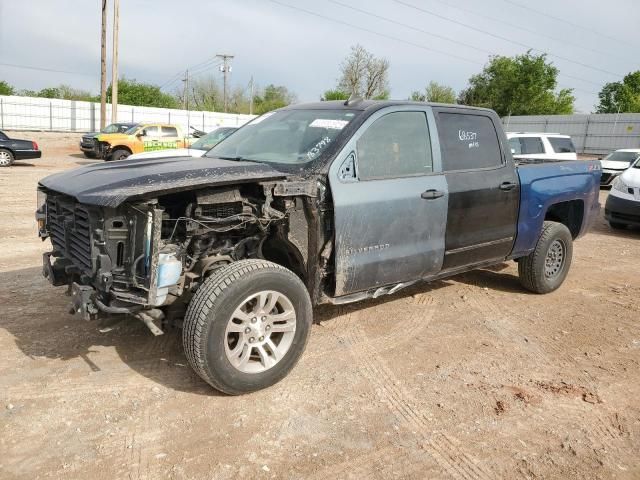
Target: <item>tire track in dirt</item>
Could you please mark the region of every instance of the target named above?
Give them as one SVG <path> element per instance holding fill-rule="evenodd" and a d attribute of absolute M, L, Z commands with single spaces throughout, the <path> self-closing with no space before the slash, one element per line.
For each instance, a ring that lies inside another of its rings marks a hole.
<path fill-rule="evenodd" d="M 351 354 L 357 361 L 358 368 L 370 385 L 381 402 L 386 405 L 402 429 L 412 436 L 446 474 L 453 478 L 464 480 L 480 479 L 487 480 L 494 478 L 477 461 L 461 449 L 460 443 L 447 433 L 441 432 L 433 432 L 428 420 L 422 412 L 418 404 L 401 384 L 395 375 L 386 364 L 373 344 L 363 332 L 352 312 L 348 311 L 335 320 L 334 333 L 349 349 Z M 413 319 L 412 323 L 427 323 L 434 313 L 435 309 L 426 310 L 424 317 Z M 404 322 L 402 330 L 406 332 L 406 326 Z"/>
<path fill-rule="evenodd" d="M 621 432 L 613 427 L 613 423 L 602 418 L 601 413 L 594 410 L 588 411 L 582 403 L 583 396 L 582 391 L 593 394 L 597 389 L 596 381 L 579 367 L 575 357 L 559 346 L 551 339 L 547 341 L 539 336 L 538 341 L 541 347 L 535 353 L 536 359 L 546 365 L 550 365 L 548 353 L 573 369 L 577 381 L 581 384 L 577 386 L 566 385 L 575 388 L 578 394 L 574 396 L 574 402 L 566 401 L 561 403 L 561 409 L 572 412 L 573 418 L 578 420 L 587 439 L 596 447 L 604 448 L 613 461 L 624 463 L 625 459 L 619 455 L 619 446 L 615 444 L 622 438 Z M 526 322 L 526 316 L 521 312 L 515 309 L 506 302 L 502 302 L 499 309 L 496 304 L 485 296 L 477 285 L 468 290 L 471 302 L 480 313 L 488 311 L 493 315 L 493 323 L 496 319 L 501 320 L 499 332 L 503 331 L 502 325 L 509 323 L 509 316 Z M 527 335 L 526 332 L 520 332 L 514 336 L 514 329 L 509 325 L 507 338 L 520 339 Z M 526 344 L 530 347 L 532 342 L 530 341 Z M 608 345 L 613 343 L 607 341 Z"/>

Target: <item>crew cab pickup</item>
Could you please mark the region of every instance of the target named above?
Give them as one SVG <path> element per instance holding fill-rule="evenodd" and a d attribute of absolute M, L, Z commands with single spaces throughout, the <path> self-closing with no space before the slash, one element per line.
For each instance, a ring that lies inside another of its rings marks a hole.
<path fill-rule="evenodd" d="M 94 136 L 94 153 L 97 158 L 101 158 L 108 161 L 125 159 L 132 154 L 159 150 L 185 148 L 190 143 L 179 126 L 170 124 L 156 123 L 140 123 L 121 133 L 101 133 Z"/>
<path fill-rule="evenodd" d="M 247 393 L 276 383 L 292 369 L 304 349 L 311 326 L 313 306 L 324 303 L 343 304 L 393 294 L 408 286 L 515 259 L 523 287 L 535 293 L 548 293 L 562 285 L 571 265 L 573 241 L 586 233 L 599 211 L 600 164 L 596 161 L 515 164 L 498 116 L 492 110 L 439 104 L 351 100 L 291 106 L 259 116 L 198 159 L 188 157 L 141 160 L 92 165 L 50 176 L 40 181 L 39 234 L 52 242 L 52 251 L 44 255 L 44 275 L 55 285 L 69 285 L 74 311 L 87 320 L 111 313 L 133 315 L 159 335 L 167 325 L 180 325 L 186 357 L 193 368 L 209 385 L 229 394 Z"/>

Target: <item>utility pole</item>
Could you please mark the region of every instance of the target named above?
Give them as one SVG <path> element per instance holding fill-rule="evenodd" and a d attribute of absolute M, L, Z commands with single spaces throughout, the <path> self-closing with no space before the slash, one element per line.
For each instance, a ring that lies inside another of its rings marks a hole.
<path fill-rule="evenodd" d="M 249 113 L 251 115 L 253 115 L 253 111 L 254 93 L 254 81 L 253 76 L 251 76 L 250 85 L 250 94 Z"/>
<path fill-rule="evenodd" d="M 183 93 L 183 109 L 188 111 L 189 107 L 189 73 L 188 68 L 185 72 L 185 76 L 182 80 L 184 84 Z"/>
<path fill-rule="evenodd" d="M 101 88 L 100 124 L 100 131 L 104 128 L 106 124 L 106 46 L 107 11 L 107 0 L 101 0 Z"/>
<path fill-rule="evenodd" d="M 117 121 L 118 95 L 118 45 L 119 23 L 119 12 L 120 0 L 114 0 L 113 36 L 112 75 L 112 97 L 111 101 L 112 105 L 112 112 L 111 121 L 112 123 Z"/>
<path fill-rule="evenodd" d="M 217 54 L 216 57 L 222 58 L 223 64 L 220 68 L 221 72 L 223 72 L 223 89 L 224 109 L 225 114 L 228 109 L 227 79 L 228 73 L 232 72 L 231 71 L 231 67 L 228 62 L 230 60 L 234 58 L 234 55 L 226 54 Z"/>

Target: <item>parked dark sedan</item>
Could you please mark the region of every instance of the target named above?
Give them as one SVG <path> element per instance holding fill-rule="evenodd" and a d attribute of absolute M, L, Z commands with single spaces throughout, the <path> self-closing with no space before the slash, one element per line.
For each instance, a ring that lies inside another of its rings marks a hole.
<path fill-rule="evenodd" d="M 37 158 L 41 158 L 41 152 L 36 142 L 28 140 L 14 139 L 10 138 L 0 130 L 0 167 L 7 167 L 13 164 L 14 160 L 20 160 Z"/>

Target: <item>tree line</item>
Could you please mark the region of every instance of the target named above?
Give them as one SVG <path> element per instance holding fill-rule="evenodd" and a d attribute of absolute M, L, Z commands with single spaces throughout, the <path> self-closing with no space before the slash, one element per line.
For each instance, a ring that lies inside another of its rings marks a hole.
<path fill-rule="evenodd" d="M 570 114 L 575 111 L 575 97 L 571 88 L 558 88 L 559 69 L 550 62 L 545 54 L 534 54 L 529 51 L 524 54 L 512 56 L 491 56 L 481 72 L 470 76 L 467 87 L 456 93 L 450 86 L 431 81 L 423 88 L 410 93 L 407 100 L 479 106 L 494 109 L 500 116 L 519 115 Z M 163 92 L 159 86 L 125 78 L 118 80 L 119 102 L 127 105 L 173 108 L 187 108 L 200 111 L 221 111 L 224 103 L 222 88 L 214 76 L 193 78 L 190 82 L 188 90 L 179 89 L 172 93 Z M 354 45 L 347 56 L 339 65 L 339 76 L 336 85 L 323 93 L 321 100 L 346 100 L 352 95 L 366 99 L 384 100 L 390 97 L 389 71 L 390 63 L 386 58 L 377 57 L 360 45 Z M 228 111 L 232 113 L 250 113 L 261 114 L 296 102 L 296 95 L 285 86 L 270 84 L 251 93 L 247 87 L 232 87 L 228 93 Z M 596 113 L 613 113 L 640 112 L 640 71 L 630 72 L 621 81 L 605 83 L 599 94 L 599 104 L 595 106 Z M 0 80 L 0 95 L 19 95 L 99 102 L 99 96 L 65 85 L 43 89 L 39 91 L 17 90 L 6 82 Z M 110 98 L 111 86 L 106 94 Z"/>
<path fill-rule="evenodd" d="M 128 105 L 178 109 L 183 108 L 200 111 L 222 111 L 224 102 L 222 88 L 213 77 L 202 77 L 190 81 L 189 91 L 177 90 L 173 93 L 163 92 L 159 86 L 131 79 L 123 78 L 118 81 L 118 97 L 119 103 Z M 228 108 L 229 113 L 247 113 L 251 110 L 256 114 L 261 114 L 287 105 L 296 101 L 296 96 L 285 87 L 271 84 L 261 88 L 256 88 L 251 99 L 251 95 L 247 88 L 238 87 L 229 91 Z M 0 80 L 0 95 L 16 95 L 45 98 L 95 102 L 100 102 L 100 96 L 92 94 L 88 91 L 74 88 L 64 84 L 54 87 L 44 88 L 38 91 L 28 90 L 19 90 L 6 82 Z M 111 98 L 111 84 L 107 89 L 107 103 Z"/>

